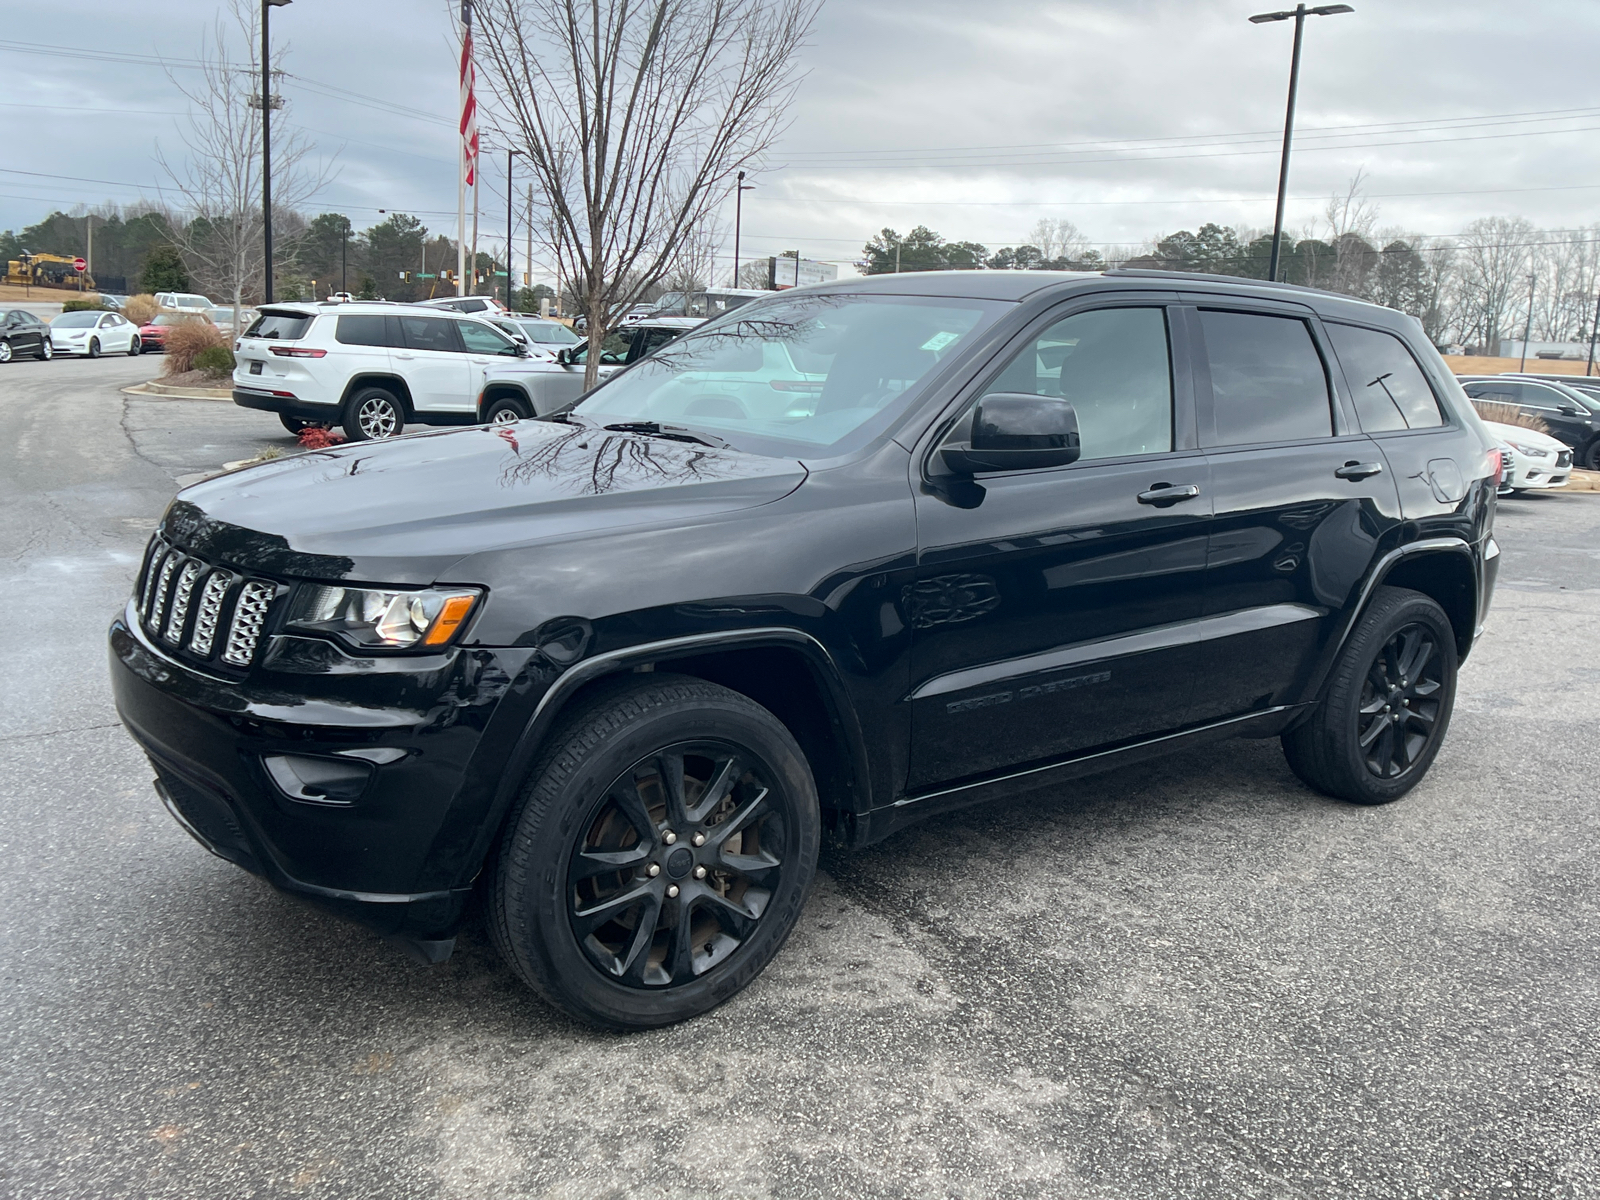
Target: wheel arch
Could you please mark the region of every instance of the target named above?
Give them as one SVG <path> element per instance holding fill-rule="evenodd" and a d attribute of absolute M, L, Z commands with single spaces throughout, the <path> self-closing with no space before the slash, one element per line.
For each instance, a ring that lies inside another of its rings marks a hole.
<path fill-rule="evenodd" d="M 489 406 L 501 398 L 512 398 L 520 400 L 527 405 L 530 413 L 536 414 L 536 409 L 532 398 L 524 387 L 518 382 L 502 380 L 492 380 L 487 382 L 479 396 L 477 406 L 477 416 L 480 423 L 486 421 Z"/>
<path fill-rule="evenodd" d="M 394 374 L 379 372 L 363 372 L 352 377 L 347 383 L 340 397 L 339 406 L 342 413 L 351 396 L 359 389 L 370 386 L 382 386 L 394 392 L 403 406 L 407 423 L 415 423 L 415 413 L 410 392 L 403 378 Z"/>

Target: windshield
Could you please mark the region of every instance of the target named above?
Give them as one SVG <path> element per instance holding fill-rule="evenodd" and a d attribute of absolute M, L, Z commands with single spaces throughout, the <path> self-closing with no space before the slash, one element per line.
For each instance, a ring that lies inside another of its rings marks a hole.
<path fill-rule="evenodd" d="M 714 433 L 739 449 L 784 456 L 843 451 L 876 435 L 910 405 L 921 381 L 943 360 L 955 353 L 1009 306 L 1001 303 L 959 298 L 934 299 L 827 294 L 767 300 L 680 337 L 594 391 L 573 409 L 577 414 L 600 423 L 648 421 Z"/>
<path fill-rule="evenodd" d="M 555 322 L 539 321 L 518 321 L 516 323 L 530 340 L 540 344 L 555 345 L 566 345 L 577 344 L 582 340 L 566 326 Z"/>
<path fill-rule="evenodd" d="M 65 328 L 81 328 L 94 326 L 99 319 L 100 313 L 89 311 L 81 311 L 61 314 L 52 320 L 51 324 L 56 327 Z"/>

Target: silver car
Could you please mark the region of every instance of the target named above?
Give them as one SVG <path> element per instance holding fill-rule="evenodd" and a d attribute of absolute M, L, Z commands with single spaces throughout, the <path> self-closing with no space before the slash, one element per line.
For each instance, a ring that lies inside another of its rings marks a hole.
<path fill-rule="evenodd" d="M 549 356 L 498 362 L 487 371 L 479 404 L 480 417 L 487 423 L 500 424 L 552 413 L 578 399 L 583 393 L 588 342 L 575 340 Z M 613 330 L 603 343 L 599 371 L 602 378 L 648 356 L 661 346 L 704 322 L 701 318 L 661 318 Z"/>

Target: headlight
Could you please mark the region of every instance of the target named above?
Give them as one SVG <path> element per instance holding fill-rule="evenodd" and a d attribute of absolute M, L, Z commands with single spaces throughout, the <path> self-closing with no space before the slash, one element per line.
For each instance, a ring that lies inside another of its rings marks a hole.
<path fill-rule="evenodd" d="M 311 585 L 300 588 L 285 623 L 289 629 L 332 634 L 361 648 L 384 649 L 441 648 L 449 644 L 463 626 L 481 594 L 477 589 L 435 588 L 406 591 Z"/>
<path fill-rule="evenodd" d="M 1512 441 L 1508 443 L 1516 452 L 1530 457 L 1539 458 L 1552 457 L 1552 452 L 1546 449 L 1541 448 Z"/>

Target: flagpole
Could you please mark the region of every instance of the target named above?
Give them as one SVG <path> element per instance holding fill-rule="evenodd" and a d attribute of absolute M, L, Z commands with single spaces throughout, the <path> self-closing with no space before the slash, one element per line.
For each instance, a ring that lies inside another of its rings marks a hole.
<path fill-rule="evenodd" d="M 471 273 L 473 286 L 470 294 L 476 294 L 476 268 L 478 253 L 480 173 L 476 169 L 476 160 L 474 164 L 472 195 L 473 200 L 472 209 L 472 222 L 471 249 L 469 269 Z"/>
<path fill-rule="evenodd" d="M 458 151 L 458 253 L 457 290 L 458 296 L 466 296 L 466 261 L 467 253 L 466 230 L 466 184 L 468 169 L 468 106 L 470 97 L 472 0 L 462 0 L 460 12 L 463 29 L 460 66 L 461 124 Z"/>

